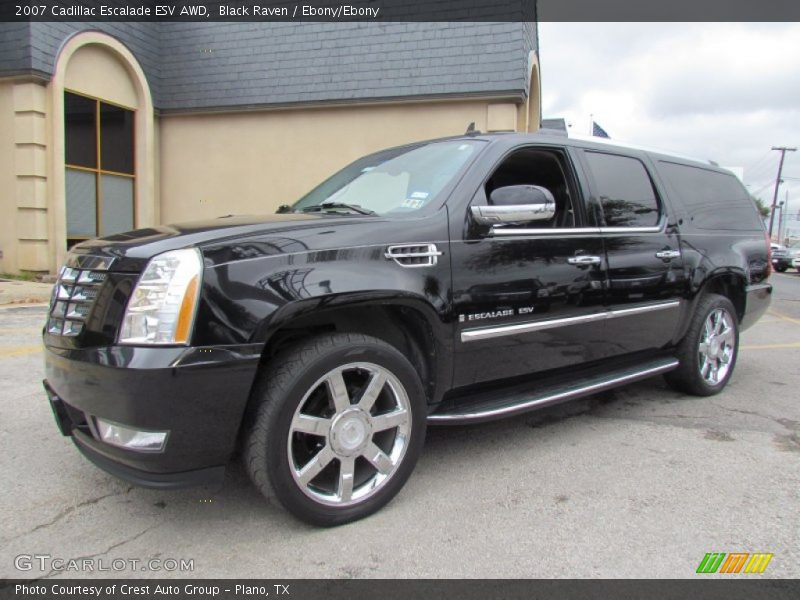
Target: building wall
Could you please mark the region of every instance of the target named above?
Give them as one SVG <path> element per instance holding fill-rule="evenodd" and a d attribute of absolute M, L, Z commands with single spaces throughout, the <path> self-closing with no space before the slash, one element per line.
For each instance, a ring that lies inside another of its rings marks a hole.
<path fill-rule="evenodd" d="M 538 78 L 532 82 L 531 57 L 535 57 L 536 29 L 525 23 L 214 23 L 50 23 L 0 24 L 0 271 L 55 271 L 64 259 L 66 246 L 63 98 L 65 88 L 136 109 L 136 224 L 140 227 L 233 213 L 270 213 L 281 204 L 291 203 L 337 169 L 371 151 L 416 140 L 463 133 L 471 121 L 480 130 L 532 130 L 538 122 Z"/>
<path fill-rule="evenodd" d="M 56 61 L 60 50 L 68 39 L 79 33 L 87 31 L 97 31 L 107 34 L 125 45 L 135 57 L 145 73 L 153 97 L 157 99 L 160 88 L 161 40 L 158 24 L 146 22 L 94 22 L 90 24 L 78 22 L 36 22 L 30 24 L 29 44 L 30 50 L 30 67 L 33 71 L 50 75 L 54 73 Z M 106 0 L 105 4 L 115 4 L 114 0 Z"/>
<path fill-rule="evenodd" d="M 159 121 L 161 221 L 165 223 L 217 217 L 233 213 L 244 214 L 272 213 L 279 205 L 292 203 L 338 169 L 369 152 L 413 141 L 463 133 L 472 121 L 479 130 L 512 130 L 518 128 L 516 105 L 507 101 L 451 101 L 433 102 L 189 115 L 162 115 Z"/>
<path fill-rule="evenodd" d="M 47 194 L 47 176 L 49 139 L 47 125 L 47 97 L 45 88 L 40 82 L 21 80 L 11 80 L 0 83 L 0 165 L 6 166 L 0 170 L 2 218 L 0 222 L 0 249 L 4 253 L 0 263 L 0 271 L 16 272 L 21 270 L 40 271 L 49 270 L 49 232 Z"/>
<path fill-rule="evenodd" d="M 14 122 L 13 93 L 14 83 L 10 81 L 0 82 L 0 166 L 0 215 L 0 251 L 2 255 L 0 259 L 0 272 L 13 272 L 17 270 L 16 264 L 17 242 L 15 231 L 16 221 L 16 185 L 14 167 Z"/>

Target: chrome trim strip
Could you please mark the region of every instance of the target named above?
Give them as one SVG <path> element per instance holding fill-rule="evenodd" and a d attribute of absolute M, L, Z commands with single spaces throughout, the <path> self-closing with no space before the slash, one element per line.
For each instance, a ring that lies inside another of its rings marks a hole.
<path fill-rule="evenodd" d="M 465 330 L 461 332 L 461 341 L 466 342 L 501 337 L 518 333 L 524 333 L 545 330 L 559 327 L 603 320 L 607 319 L 605 311 L 574 317 L 569 317 L 543 321 L 522 323 L 494 327 Z"/>
<path fill-rule="evenodd" d="M 582 235 L 601 234 L 631 234 L 660 233 L 665 230 L 666 223 L 666 219 L 662 218 L 656 226 L 644 227 L 595 227 L 540 229 L 536 228 L 508 228 L 504 226 L 493 226 L 489 233 L 490 236 L 543 236 L 547 237 L 554 236 Z"/>
<path fill-rule="evenodd" d="M 548 320 L 513 324 L 493 327 L 470 329 L 461 332 L 461 342 L 467 342 L 488 339 L 521 333 L 525 333 L 545 330 L 553 328 L 603 320 L 680 307 L 680 301 L 667 301 L 644 306 L 620 309 L 613 309 L 585 315 Z"/>
<path fill-rule="evenodd" d="M 655 233 L 661 233 L 664 229 L 658 225 L 653 227 L 604 227 L 600 229 L 602 234 L 632 234 Z"/>
<path fill-rule="evenodd" d="M 596 383 L 561 392 L 555 393 L 518 404 L 496 409 L 470 413 L 457 414 L 429 415 L 427 419 L 428 423 L 444 423 L 480 419 L 489 419 L 526 411 L 538 407 L 557 403 L 602 391 L 619 385 L 666 372 L 671 370 L 678 366 L 679 362 L 677 359 L 667 359 L 664 364 L 604 380 Z"/>
<path fill-rule="evenodd" d="M 660 303 L 638 307 L 619 309 L 610 309 L 607 316 L 609 319 L 660 310 L 666 309 L 677 308 L 680 306 L 680 301 L 668 301 Z"/>
<path fill-rule="evenodd" d="M 504 226 L 495 226 L 489 231 L 489 235 L 494 237 L 529 236 L 539 236 L 548 237 L 557 236 L 561 237 L 571 235 L 596 235 L 600 233 L 600 228 L 593 227 L 577 228 L 554 228 L 548 229 L 526 228 L 508 228 Z"/>
<path fill-rule="evenodd" d="M 112 257 L 77 254 L 68 254 L 65 263 L 67 267 L 76 268 L 82 270 L 105 271 L 110 270 L 117 257 Z"/>

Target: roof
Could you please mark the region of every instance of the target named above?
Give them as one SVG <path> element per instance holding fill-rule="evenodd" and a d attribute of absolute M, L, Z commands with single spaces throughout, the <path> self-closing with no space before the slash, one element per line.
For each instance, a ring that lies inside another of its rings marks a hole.
<path fill-rule="evenodd" d="M 327 23 L 257 22 L 134 22 L 38 22 L 0 24 L 0 76 L 25 73 L 51 77 L 58 50 L 71 35 L 90 28 L 109 34 L 127 46 L 141 64 L 150 85 L 156 107 L 165 111 L 243 108 L 302 103 L 344 102 L 458 95 L 525 98 L 528 88 L 530 50 L 536 50 L 536 28 L 532 23 L 404 22 L 349 22 Z"/>
<path fill-rule="evenodd" d="M 476 139 L 488 142 L 500 142 L 512 146 L 523 144 L 535 144 L 569 146 L 598 150 L 611 149 L 623 151 L 632 151 L 636 153 L 646 153 L 658 159 L 670 161 L 676 161 L 721 172 L 730 173 L 730 171 L 709 160 L 690 157 L 666 150 L 647 147 L 634 144 L 617 142 L 604 138 L 585 136 L 568 136 L 559 130 L 541 129 L 536 133 L 497 132 L 489 133 L 478 132 L 470 134 L 440 138 L 418 142 L 409 145 L 440 141 L 466 139 Z"/>

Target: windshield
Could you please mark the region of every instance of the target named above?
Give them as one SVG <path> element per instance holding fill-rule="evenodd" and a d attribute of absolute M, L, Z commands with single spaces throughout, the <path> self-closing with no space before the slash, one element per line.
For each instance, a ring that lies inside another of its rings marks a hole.
<path fill-rule="evenodd" d="M 293 211 L 325 210 L 383 215 L 413 213 L 432 203 L 443 190 L 456 176 L 467 161 L 478 149 L 479 142 L 459 140 L 431 143 L 388 150 L 361 158 L 338 172 L 311 191 L 291 207 Z"/>

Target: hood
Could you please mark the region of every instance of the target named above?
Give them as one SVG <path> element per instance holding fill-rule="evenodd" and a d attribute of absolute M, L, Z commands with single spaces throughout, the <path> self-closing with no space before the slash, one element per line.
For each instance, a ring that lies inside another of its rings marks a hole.
<path fill-rule="evenodd" d="M 217 219 L 174 224 L 141 229 L 82 242 L 71 249 L 69 261 L 74 262 L 84 256 L 94 256 L 113 259 L 112 271 L 141 271 L 150 258 L 167 251 L 189 247 L 193 247 L 240 237 L 247 237 L 334 225 L 348 225 L 375 221 L 375 217 L 356 215 L 335 215 L 320 213 L 299 214 L 295 213 L 250 216 L 246 215 L 222 217 Z"/>

